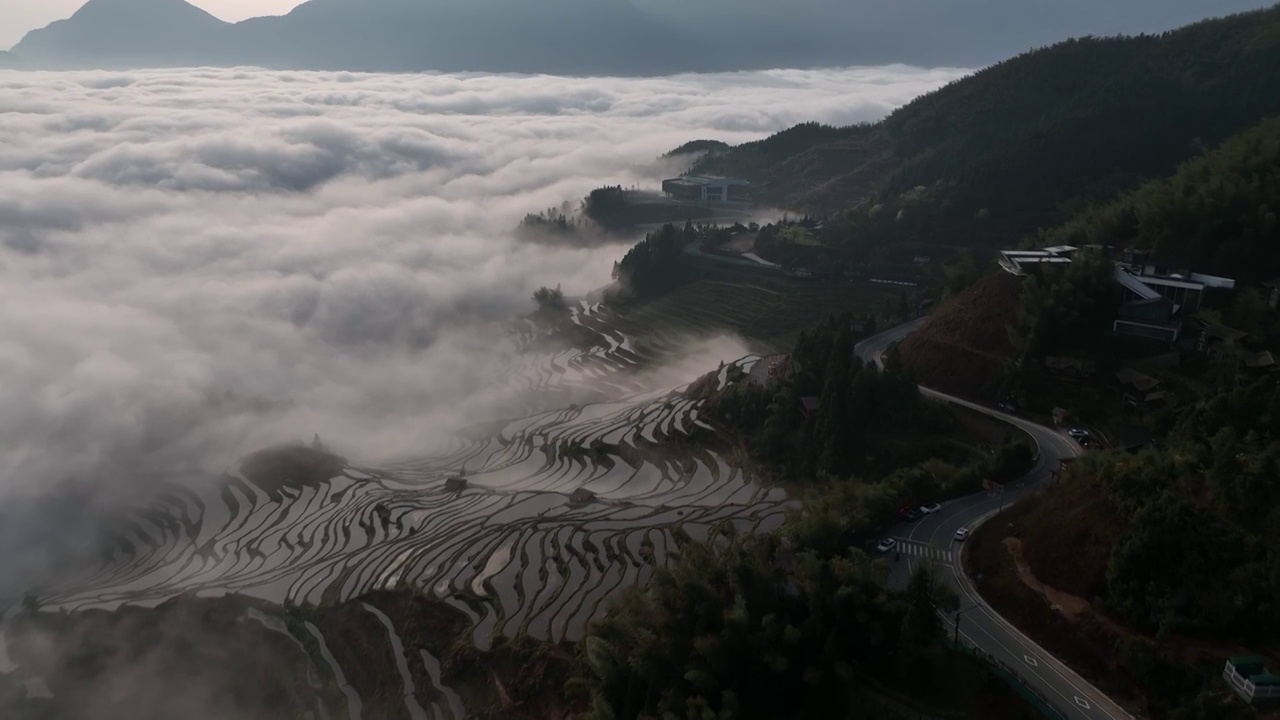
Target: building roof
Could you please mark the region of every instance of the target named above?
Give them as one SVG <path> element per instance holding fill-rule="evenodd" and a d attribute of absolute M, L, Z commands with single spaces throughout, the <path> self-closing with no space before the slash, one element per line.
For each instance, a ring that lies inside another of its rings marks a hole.
<path fill-rule="evenodd" d="M 1152 298 L 1133 301 L 1121 304 L 1117 313 L 1118 319 L 1160 323 L 1169 323 L 1178 309 L 1173 302 L 1162 296 Z"/>
<path fill-rule="evenodd" d="M 1123 368 L 1114 375 L 1119 382 L 1136 390 L 1142 392 L 1150 392 L 1160 385 L 1161 381 L 1157 379 L 1144 374 L 1130 368 Z"/>
<path fill-rule="evenodd" d="M 1087 374 L 1095 372 L 1097 365 L 1095 361 L 1064 357 L 1054 356 L 1049 356 L 1044 359 L 1044 364 L 1047 369 L 1059 371 L 1072 370 Z"/>
<path fill-rule="evenodd" d="M 1234 279 L 1192 272 L 1190 276 L 1191 280 L 1210 288 L 1230 289 L 1234 289 L 1236 281 Z"/>
<path fill-rule="evenodd" d="M 1229 662 L 1238 669 L 1255 666 L 1260 667 L 1264 667 L 1266 663 L 1265 659 L 1259 656 L 1253 655 L 1237 655 L 1229 657 Z"/>
<path fill-rule="evenodd" d="M 1133 293 L 1142 299 L 1151 300 L 1162 297 L 1160 293 L 1134 276 L 1130 271 L 1121 265 L 1117 265 L 1115 269 L 1113 277 L 1121 286 Z"/>
<path fill-rule="evenodd" d="M 1247 367 L 1254 368 L 1265 368 L 1274 367 L 1276 364 L 1274 357 L 1270 351 L 1264 351 L 1255 353 L 1247 352 L 1241 354 L 1241 358 Z"/>
<path fill-rule="evenodd" d="M 1232 343 L 1242 339 L 1247 336 L 1247 333 L 1223 325 L 1210 323 L 1205 325 L 1203 332 L 1206 337 L 1213 339 L 1220 340 L 1227 343 Z"/>
<path fill-rule="evenodd" d="M 743 179 L 709 175 L 702 175 L 686 174 L 676 180 L 691 184 L 702 185 L 749 185 L 748 181 Z"/>
<path fill-rule="evenodd" d="M 1025 275 L 1024 266 L 1061 265 L 1069 264 L 1073 261 L 1070 257 L 1057 255 L 1044 250 L 1007 250 L 1000 253 L 1000 265 L 1008 272 L 1017 276 Z"/>

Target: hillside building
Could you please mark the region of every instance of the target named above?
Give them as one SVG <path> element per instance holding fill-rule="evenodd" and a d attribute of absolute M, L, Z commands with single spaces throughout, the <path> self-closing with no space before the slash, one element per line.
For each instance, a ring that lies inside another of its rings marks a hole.
<path fill-rule="evenodd" d="M 1078 249 L 1077 247 L 1064 245 L 1046 248 L 1039 250 L 1005 250 L 1000 252 L 999 263 L 1004 270 L 1018 277 L 1025 277 L 1028 269 L 1035 267 L 1041 267 L 1064 266 L 1070 264 Z"/>
<path fill-rule="evenodd" d="M 1122 299 L 1112 328 L 1115 334 L 1176 343 L 1181 338 L 1183 319 L 1198 312 L 1208 291 L 1235 289 L 1236 280 L 1183 270 L 1169 270 L 1149 262 L 1146 253 L 1126 251 L 1123 259 L 1115 264 L 1113 277 L 1122 290 Z M 1034 268 L 1067 267 L 1081 249 L 1073 246 L 1063 245 L 1035 250 L 1001 250 L 999 264 L 1004 270 L 1018 277 L 1024 277 Z"/>
<path fill-rule="evenodd" d="M 662 191 L 671 198 L 709 203 L 732 202 L 750 202 L 749 181 L 740 179 L 706 175 L 683 175 L 678 178 L 663 180 Z"/>
<path fill-rule="evenodd" d="M 1251 656 L 1233 656 L 1227 660 L 1222 673 L 1224 679 L 1236 694 L 1249 703 L 1268 700 L 1280 700 L 1280 677 L 1268 670 L 1265 659 Z"/>
<path fill-rule="evenodd" d="M 1168 270 L 1143 262 L 1117 264 L 1117 279 L 1133 299 L 1150 299 L 1157 296 L 1164 297 L 1189 314 L 1193 314 L 1200 309 L 1206 291 L 1213 289 L 1234 289 L 1236 280 L 1182 270 Z"/>

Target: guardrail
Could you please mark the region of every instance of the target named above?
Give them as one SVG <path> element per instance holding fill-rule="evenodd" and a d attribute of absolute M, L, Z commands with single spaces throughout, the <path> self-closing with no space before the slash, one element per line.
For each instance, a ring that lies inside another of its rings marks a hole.
<path fill-rule="evenodd" d="M 989 669 L 1029 703 L 1044 717 L 1049 720 L 1067 720 L 1068 716 L 1062 709 L 1037 690 L 1015 670 L 991 655 L 977 648 L 945 638 L 943 643 L 951 649 L 979 660 L 987 665 Z"/>

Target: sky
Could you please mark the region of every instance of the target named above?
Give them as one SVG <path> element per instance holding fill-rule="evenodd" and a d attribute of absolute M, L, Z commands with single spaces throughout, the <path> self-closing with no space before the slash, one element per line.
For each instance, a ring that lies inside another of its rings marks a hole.
<path fill-rule="evenodd" d="M 29 31 L 46 25 L 56 20 L 68 17 L 84 4 L 86 0 L 0 0 L 0 49 L 12 47 Z M 188 0 L 193 4 L 224 20 L 233 22 L 257 16 L 285 14 L 304 0 Z"/>
<path fill-rule="evenodd" d="M 559 284 L 571 296 L 605 286 L 625 244 L 570 249 L 518 241 L 512 231 L 526 213 L 577 201 L 601 184 L 653 185 L 670 169 L 655 166 L 657 156 L 694 138 L 749 141 L 809 119 L 836 125 L 875 119 L 962 73 L 897 66 L 826 71 L 780 71 L 636 79 L 274 72 L 237 69 L 55 73 L 0 71 L 0 298 L 0 505 L 15 507 L 74 478 L 107 495 L 153 477 L 215 476 L 248 451 L 318 433 L 346 457 L 370 463 L 420 452 L 466 423 L 506 416 L 511 395 L 503 384 L 513 357 L 502 324 L 531 311 L 533 290 Z"/>

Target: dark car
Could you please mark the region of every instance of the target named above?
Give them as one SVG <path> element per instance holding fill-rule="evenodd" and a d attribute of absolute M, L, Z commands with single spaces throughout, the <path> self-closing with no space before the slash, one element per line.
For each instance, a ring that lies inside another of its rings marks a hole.
<path fill-rule="evenodd" d="M 914 507 L 902 513 L 902 519 L 909 522 L 913 522 L 921 518 L 924 514 L 919 507 Z"/>

